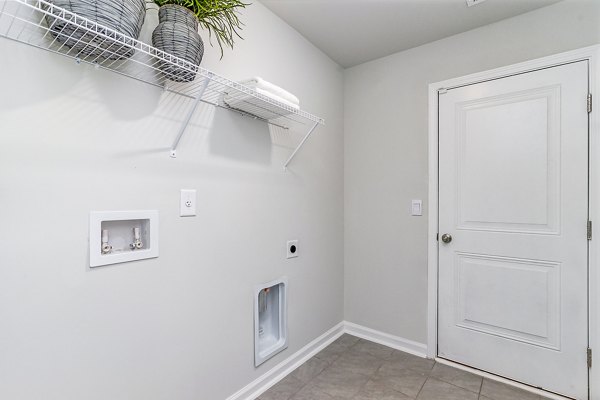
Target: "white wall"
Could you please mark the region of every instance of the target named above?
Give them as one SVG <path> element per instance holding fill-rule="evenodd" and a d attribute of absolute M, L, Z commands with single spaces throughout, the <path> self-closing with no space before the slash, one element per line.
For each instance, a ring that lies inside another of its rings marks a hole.
<path fill-rule="evenodd" d="M 235 80 L 259 74 L 299 95 L 304 108 L 325 118 L 327 125 L 318 129 L 285 173 L 281 167 L 291 150 L 271 145 L 266 124 L 229 112 L 202 105 L 180 145 L 179 158 L 171 159 L 167 154 L 189 102 L 131 80 L 5 40 L 0 40 L 0 276 L 0 398 L 18 400 L 225 399 L 343 319 L 343 75 L 339 67 L 256 1 L 244 14 L 244 39 L 219 62 L 217 49 L 208 48 L 203 65 Z M 157 209 L 160 213 L 160 258 L 94 269 L 88 267 L 88 217 L 90 210 L 122 210 Z M 254 285 L 284 275 L 289 277 L 289 349 L 255 370 L 253 362 L 253 335 L 252 294 Z M 179 218 L 179 189 L 198 190 L 198 217 Z M 300 239 L 301 257 L 285 261 L 285 240 Z M 147 20 L 151 30 L 157 12 L 149 11 Z"/>
<path fill-rule="evenodd" d="M 427 90 L 430 83 L 594 44 L 600 43 L 600 2 L 595 0 L 567 0 L 557 4 L 352 68 L 345 71 L 345 292 L 345 318 L 349 321 L 411 340 L 426 343 L 427 295 L 427 195 L 428 191 Z M 424 199 L 424 217 L 411 217 L 409 213 L 411 199 Z"/>

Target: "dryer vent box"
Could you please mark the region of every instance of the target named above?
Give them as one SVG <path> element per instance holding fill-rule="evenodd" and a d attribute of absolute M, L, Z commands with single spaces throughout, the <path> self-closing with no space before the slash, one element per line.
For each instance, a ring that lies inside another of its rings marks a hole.
<path fill-rule="evenodd" d="M 255 337 L 255 366 L 258 366 L 277 354 L 287 348 L 288 343 L 287 334 L 287 278 L 281 278 L 281 279 L 257 286 L 254 293 Z"/>

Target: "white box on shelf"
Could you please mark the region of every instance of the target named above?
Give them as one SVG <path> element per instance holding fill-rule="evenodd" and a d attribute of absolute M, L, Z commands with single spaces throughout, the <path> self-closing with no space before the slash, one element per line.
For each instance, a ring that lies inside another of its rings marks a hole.
<path fill-rule="evenodd" d="M 94 267 L 151 258 L 159 257 L 158 240 L 158 210 L 141 210 L 139 211 L 90 211 L 90 230 L 89 241 L 90 267 Z"/>

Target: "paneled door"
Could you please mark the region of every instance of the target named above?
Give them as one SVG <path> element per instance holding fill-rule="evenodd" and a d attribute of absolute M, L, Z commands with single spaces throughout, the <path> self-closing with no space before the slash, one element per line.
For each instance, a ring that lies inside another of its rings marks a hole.
<path fill-rule="evenodd" d="M 588 65 L 586 60 L 451 89 L 439 95 L 439 255 L 438 356 L 543 389 L 578 399 L 588 399 L 587 347 L 588 343 L 588 244 L 587 231 L 588 209 Z"/>

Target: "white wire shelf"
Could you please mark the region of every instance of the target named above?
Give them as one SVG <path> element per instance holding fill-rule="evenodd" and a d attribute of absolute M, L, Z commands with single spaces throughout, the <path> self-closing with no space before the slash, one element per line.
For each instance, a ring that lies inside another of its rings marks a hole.
<path fill-rule="evenodd" d="M 71 58 L 78 62 L 90 64 L 166 90 L 196 100 L 172 147 L 171 154 L 175 158 L 176 148 L 199 101 L 219 107 L 231 109 L 263 120 L 286 129 L 300 129 L 302 125 L 310 127 L 308 132 L 285 165 L 286 167 L 309 136 L 319 124 L 325 124 L 323 119 L 273 99 L 239 83 L 232 81 L 217 74 L 134 39 L 56 6 L 45 0 L 0 0 L 0 36 L 9 39 Z M 227 104 L 235 104 L 235 109 Z"/>

